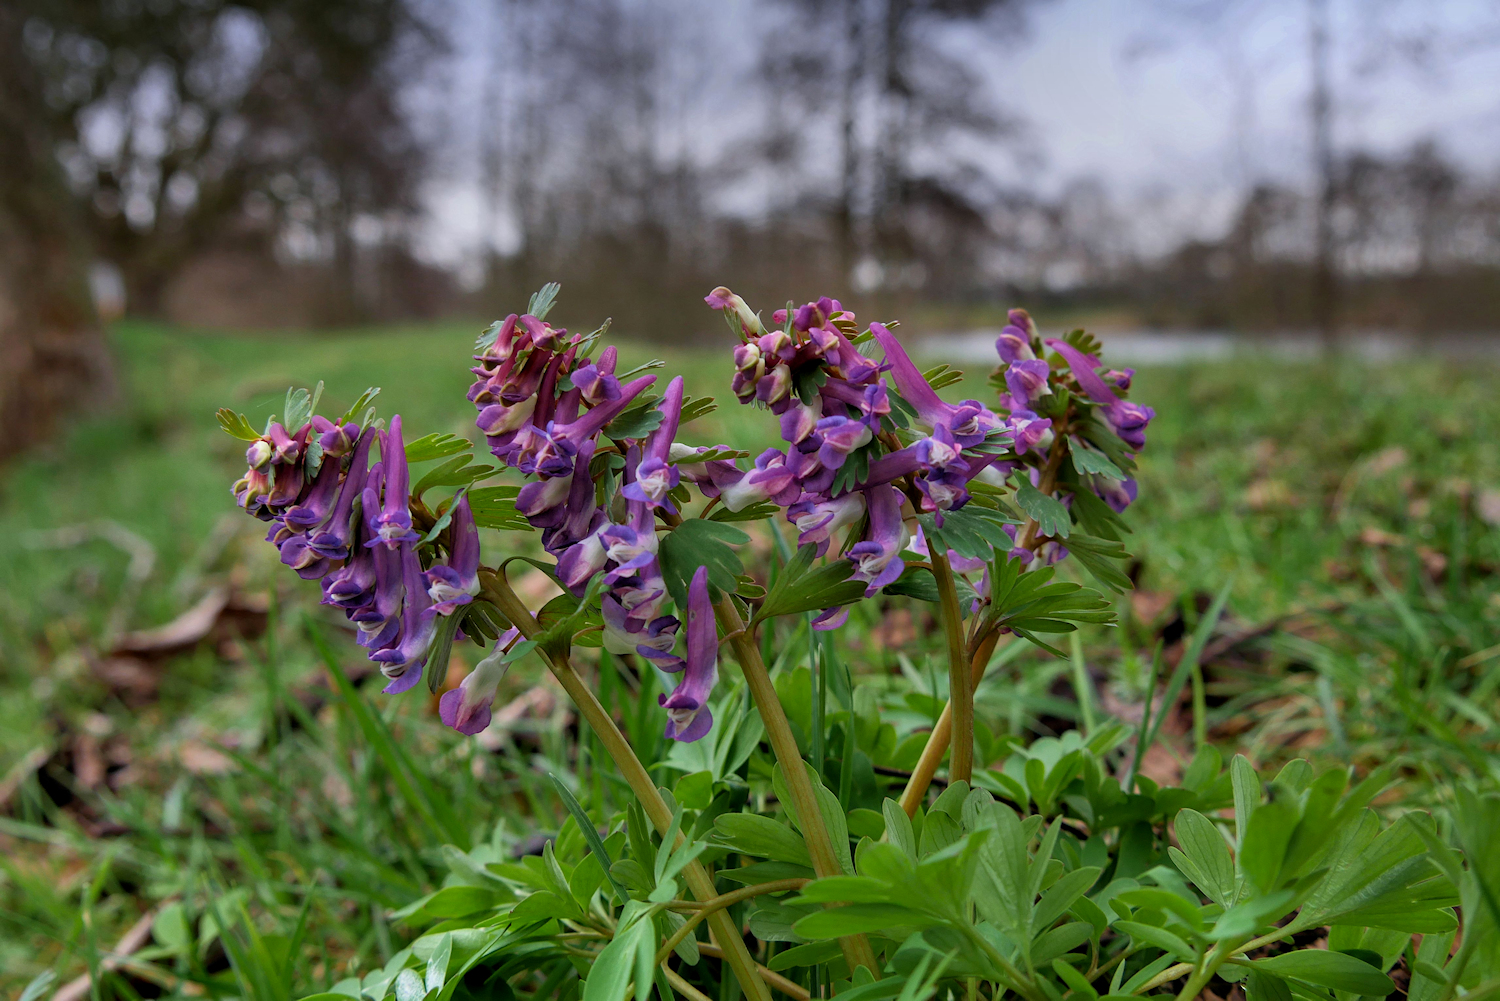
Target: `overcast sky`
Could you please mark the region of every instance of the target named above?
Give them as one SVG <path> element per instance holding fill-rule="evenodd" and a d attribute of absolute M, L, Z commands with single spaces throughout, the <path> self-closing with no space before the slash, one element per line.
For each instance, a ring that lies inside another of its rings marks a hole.
<path fill-rule="evenodd" d="M 1002 179 L 1049 193 L 1081 177 L 1101 178 L 1124 207 L 1148 205 L 1158 233 L 1143 235 L 1143 242 L 1219 232 L 1246 185 L 1268 178 L 1298 185 L 1308 183 L 1309 0 L 1045 0 L 1031 8 L 1027 38 L 1019 46 L 981 31 L 952 35 L 950 45 L 969 50 L 998 102 L 1024 123 L 1026 156 L 997 155 L 990 168 Z M 1330 0 L 1336 146 L 1392 152 L 1428 137 L 1471 169 L 1487 173 L 1500 170 L 1500 0 Z M 453 0 L 455 59 L 448 75 L 455 97 L 447 113 L 460 125 L 459 136 L 447 138 L 450 170 L 431 191 L 430 255 L 458 261 L 482 239 L 480 200 L 462 165 L 474 162 L 462 136 L 465 115 L 477 124 L 479 110 L 461 96 L 477 94 L 478 50 L 490 36 L 491 0 Z M 696 85 L 694 102 L 683 112 L 683 130 L 709 149 L 724 142 L 729 132 L 702 124 L 732 108 L 737 88 L 753 67 L 754 45 L 718 47 L 725 55 L 713 77 Z M 748 0 L 652 0 L 678 9 L 683 40 L 748 37 L 765 28 L 766 5 Z"/>

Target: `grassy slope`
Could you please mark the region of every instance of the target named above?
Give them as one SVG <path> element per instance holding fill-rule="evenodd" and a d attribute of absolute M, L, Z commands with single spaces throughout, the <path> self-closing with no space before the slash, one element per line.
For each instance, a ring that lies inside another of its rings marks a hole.
<path fill-rule="evenodd" d="M 1455 737 L 1450 695 L 1491 695 L 1484 664 L 1455 667 L 1496 641 L 1495 575 L 1500 557 L 1490 526 L 1475 518 L 1486 488 L 1500 488 L 1500 413 L 1493 403 L 1495 372 L 1479 366 L 1309 370 L 1248 360 L 1227 365 L 1143 372 L 1133 395 L 1159 411 L 1142 465 L 1141 502 L 1132 512 L 1144 592 L 1169 596 L 1215 590 L 1232 575 L 1234 614 L 1250 624 L 1307 604 L 1341 602 L 1340 615 L 1316 639 L 1315 648 L 1272 647 L 1268 669 L 1313 667 L 1338 682 L 1344 736 L 1377 756 Z M 287 384 L 326 380 L 328 400 L 342 404 L 368 385 L 383 385 L 382 413 L 403 412 L 413 434 L 471 427 L 464 361 L 474 330 L 446 326 L 297 336 L 228 336 L 127 324 L 116 335 L 126 384 L 123 405 L 84 423 L 54 449 L 8 469 L 0 491 L 0 728 L 0 770 L 49 737 L 53 719 L 76 719 L 98 699 L 77 654 L 96 642 L 123 588 L 126 557 L 100 541 L 61 550 L 37 550 L 31 531 L 111 519 L 147 540 L 157 561 L 126 621 L 133 628 L 167 621 L 195 598 L 193 569 L 220 519 L 235 513 L 226 487 L 240 471 L 239 445 L 217 430 L 211 412 L 225 404 L 258 420 L 276 409 Z M 160 703 L 139 712 L 103 707 L 141 741 L 169 740 L 231 726 L 262 735 L 277 770 L 263 679 L 199 655 L 175 661 Z M 728 353 L 718 344 L 700 351 L 651 352 L 627 345 L 624 365 L 664 353 L 667 374 L 683 373 L 693 395 L 717 395 L 723 408 L 684 432 L 686 440 L 758 449 L 774 442 L 775 423 L 728 397 Z M 70 926 L 77 886 L 59 886 L 54 908 L 16 903 L 22 877 L 12 870 L 7 885 L 9 922 L 0 967 L 24 955 L 17 977 L 51 961 Z M 1211 677 L 1221 722 L 1262 694 L 1318 707 L 1308 674 L 1240 676 L 1229 670 Z M 1091 656 L 1128 681 L 1131 654 L 1151 641 L 1149 623 L 1131 623 L 1123 631 L 1089 637 Z M 298 848 L 297 866 L 392 865 L 418 880 L 419 867 L 394 848 L 374 861 L 331 844 Z M 254 525 L 228 521 L 246 542 L 207 567 L 265 576 L 267 547 L 251 542 Z M 156 818 L 175 773 L 153 772 L 136 806 Z M 289 678 L 314 669 L 309 651 L 293 646 L 270 657 Z M 287 792 L 258 787 L 244 793 L 270 811 L 298 812 Z M 894 651 L 855 638 L 866 670 L 894 665 Z M 278 575 L 278 591 L 296 604 L 310 604 L 311 589 Z M 363 924 L 346 946 L 370 948 L 383 932 Z M 402 840 L 399 828 L 360 836 L 388 846 Z M 288 775 L 316 776 L 315 756 L 297 760 Z M 977 371 L 964 395 L 989 396 Z M 227 846 L 226 867 L 254 867 Z M 1381 690 L 1419 693 L 1383 703 Z M 129 923 L 129 905 L 118 914 L 102 925 Z M 420 701 L 384 711 L 421 713 Z M 1374 582 L 1375 571 L 1393 582 L 1386 593 Z M 918 634 L 908 647 L 924 651 L 929 639 Z M 1440 720 L 1422 706 L 1448 704 Z"/>

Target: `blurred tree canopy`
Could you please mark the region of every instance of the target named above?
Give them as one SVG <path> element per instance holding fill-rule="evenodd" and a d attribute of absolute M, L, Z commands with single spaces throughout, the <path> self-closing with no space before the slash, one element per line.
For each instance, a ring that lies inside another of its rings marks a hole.
<path fill-rule="evenodd" d="M 132 310 L 158 312 L 165 284 L 186 262 L 214 246 L 244 246 L 265 253 L 286 250 L 331 261 L 336 293 L 350 313 L 355 312 L 355 243 L 398 234 L 414 212 L 424 156 L 400 107 L 404 82 L 438 43 L 404 0 L 15 0 L 22 23 L 22 50 L 42 82 L 42 106 L 73 196 L 83 205 L 95 252 L 121 269 Z"/>

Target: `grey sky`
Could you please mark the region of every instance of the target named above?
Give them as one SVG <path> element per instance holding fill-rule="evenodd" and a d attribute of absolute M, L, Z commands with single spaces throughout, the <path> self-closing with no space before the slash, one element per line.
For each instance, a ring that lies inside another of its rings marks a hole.
<path fill-rule="evenodd" d="M 1223 226 L 1245 185 L 1264 179 L 1305 184 L 1307 173 L 1308 0 L 1053 0 L 1033 8 L 1028 39 L 1019 47 L 979 31 L 950 38 L 952 46 L 971 50 L 998 102 L 1026 124 L 1027 157 L 1002 154 L 989 160 L 1000 179 L 1050 193 L 1079 178 L 1101 178 L 1124 208 L 1149 206 L 1138 240 L 1147 250 L 1189 234 L 1212 235 Z M 1336 145 L 1391 152 L 1428 136 L 1470 168 L 1487 174 L 1500 169 L 1500 3 L 1495 0 L 1330 0 Z M 756 31 L 768 30 L 764 3 L 658 0 L 673 10 L 684 44 L 712 37 L 746 39 L 746 46 L 717 47 L 725 55 L 680 110 L 683 141 L 701 143 L 706 156 L 754 123 L 738 115 L 734 94 L 754 60 Z M 449 262 L 464 258 L 483 239 L 481 202 L 466 165 L 475 162 L 464 138 L 448 138 L 450 172 L 432 191 L 428 252 Z M 455 0 L 455 61 L 450 78 L 458 94 L 476 95 L 477 49 L 489 35 L 490 6 L 483 0 Z M 464 119 L 479 128 L 478 109 L 457 96 L 448 108 L 463 134 Z M 1403 58 L 1414 40 L 1428 42 L 1429 59 Z M 752 207 L 757 197 L 753 186 L 734 197 L 743 208 Z"/>

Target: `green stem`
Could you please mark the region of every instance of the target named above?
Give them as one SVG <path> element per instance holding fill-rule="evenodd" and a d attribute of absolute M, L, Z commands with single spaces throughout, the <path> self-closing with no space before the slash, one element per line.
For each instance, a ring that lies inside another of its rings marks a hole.
<path fill-rule="evenodd" d="M 1072 672 L 1072 680 L 1076 698 L 1078 703 L 1085 737 L 1091 736 L 1095 728 L 1095 719 L 1090 682 L 1087 673 L 1080 634 L 1076 630 L 1070 634 L 1070 657 Z"/>
<path fill-rule="evenodd" d="M 726 595 L 714 604 L 719 626 L 729 637 L 762 720 L 798 818 L 814 870 L 819 878 L 844 875 L 799 749 L 780 701 L 752 636 L 748 634 L 732 599 Z M 840 938 L 840 945 L 852 971 L 863 965 L 878 979 L 882 973 L 866 936 L 859 934 Z"/>
<path fill-rule="evenodd" d="M 671 826 L 673 815 L 647 771 L 592 691 L 575 672 L 566 656 L 547 651 L 543 659 L 568 694 L 634 792 L 651 822 L 664 835 Z M 709 916 L 710 927 L 724 949 L 724 957 L 751 1001 L 770 1001 L 769 991 L 749 953 L 740 930 L 722 909 Z M 528 640 L 543 633 L 542 627 L 511 589 L 503 576 L 486 570 L 480 573 L 481 592 Z M 700 861 L 694 860 L 685 869 L 683 874 L 693 895 L 701 901 L 713 900 L 717 895 L 712 877 Z"/>
<path fill-rule="evenodd" d="M 800 888 L 811 881 L 804 878 L 791 878 L 749 886 L 721 895 L 703 903 L 663 944 L 658 951 L 655 961 L 657 965 L 664 963 L 676 947 L 692 933 L 697 924 L 714 913 L 747 899 L 763 894 L 783 892 Z"/>
<path fill-rule="evenodd" d="M 1201 665 L 1195 661 L 1192 666 L 1191 671 L 1194 740 L 1195 750 L 1200 750 L 1207 744 L 1206 697 L 1203 674 Z"/>
<path fill-rule="evenodd" d="M 932 567 L 938 590 L 940 616 L 947 641 L 948 653 L 952 730 L 949 775 L 949 782 L 968 781 L 972 778 L 974 733 L 973 692 L 970 683 L 970 663 L 965 651 L 966 645 L 962 622 L 962 614 L 953 573 L 945 552 L 934 546 L 931 553 Z"/>

